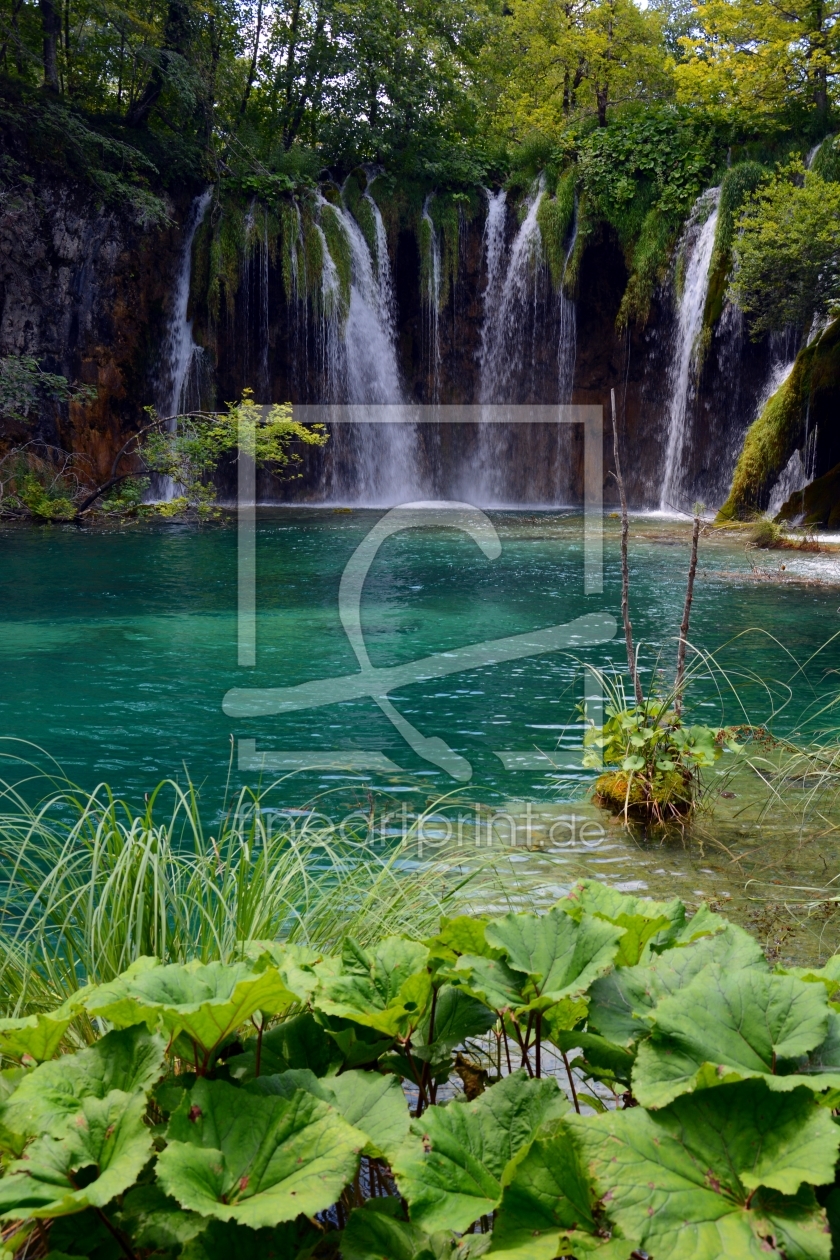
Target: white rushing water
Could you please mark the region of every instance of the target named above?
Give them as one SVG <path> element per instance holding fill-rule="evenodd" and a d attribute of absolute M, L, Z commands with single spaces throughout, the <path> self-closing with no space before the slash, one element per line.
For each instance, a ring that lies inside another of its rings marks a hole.
<path fill-rule="evenodd" d="M 196 357 L 203 353 L 192 339 L 192 322 L 187 316 L 189 302 L 192 262 L 192 247 L 195 234 L 203 220 L 213 192 L 208 189 L 193 201 L 185 228 L 184 239 L 173 291 L 170 315 L 162 345 L 159 375 L 155 392 L 158 411 L 166 417 L 174 417 L 192 401 L 186 397 L 191 383 L 190 376 Z"/>
<path fill-rule="evenodd" d="M 344 206 L 320 201 L 321 213 L 332 211 L 337 217 L 349 249 L 351 265 L 349 304 L 346 310 L 341 310 L 338 269 L 321 232 L 325 262 L 322 283 L 324 349 L 322 355 L 328 370 L 327 391 L 330 401 L 354 404 L 399 404 L 405 401 L 397 360 L 395 312 L 386 234 L 378 208 L 371 197 L 370 204 L 376 226 L 377 258 L 373 258 L 360 226 Z M 330 494 L 332 501 L 384 506 L 417 496 L 420 485 L 417 431 L 414 424 L 398 423 L 383 425 L 362 424 L 336 427 L 330 444 L 331 474 Z"/>
<path fill-rule="evenodd" d="M 513 241 L 507 265 L 502 279 L 499 254 L 490 251 L 499 249 L 496 224 L 489 230 L 491 203 L 488 209 L 488 229 L 485 235 L 487 282 L 484 300 L 484 319 L 480 363 L 479 402 L 494 404 L 520 401 L 513 394 L 526 371 L 531 339 L 524 336 L 524 319 L 537 304 L 539 268 L 542 259 L 542 241 L 537 216 L 544 191 L 544 177 L 540 176 L 529 197 L 526 214 Z"/>
<path fill-rule="evenodd" d="M 571 403 L 574 379 L 577 345 L 577 334 L 576 303 L 566 292 L 566 279 L 569 263 L 576 245 L 578 230 L 577 199 L 576 199 L 571 239 L 566 252 L 558 298 L 560 309 L 560 329 L 558 341 L 558 400 L 562 405 Z"/>
<path fill-rule="evenodd" d="M 200 382 L 197 368 L 204 351 L 194 342 L 192 334 L 193 325 L 188 316 L 192 263 L 192 248 L 195 235 L 205 216 L 212 194 L 212 189 L 208 189 L 193 201 L 185 226 L 184 239 L 173 291 L 169 318 L 163 340 L 155 389 L 155 403 L 158 414 L 167 419 L 167 430 L 174 433 L 177 414 L 200 406 Z M 168 501 L 174 497 L 175 488 L 170 477 L 154 477 L 151 491 L 153 498 Z"/>
<path fill-rule="evenodd" d="M 677 327 L 668 379 L 669 396 L 668 409 L 668 438 L 664 464 L 660 509 L 665 512 L 680 508 L 681 465 L 686 443 L 689 406 L 696 388 L 696 361 L 698 337 L 701 331 L 709 280 L 709 268 L 712 256 L 717 222 L 717 206 L 720 189 L 715 188 L 706 193 L 699 199 L 687 228 L 683 246 L 688 252 L 684 286 L 679 306 Z M 703 212 L 709 212 L 701 226 L 699 220 Z"/>
<path fill-rule="evenodd" d="M 421 218 L 426 225 L 429 239 L 428 257 L 425 261 L 425 280 L 423 296 L 426 315 L 426 337 L 428 348 L 429 374 L 431 382 L 431 401 L 436 404 L 439 400 L 440 372 L 441 360 L 439 326 L 441 281 L 441 254 L 439 238 L 429 208 L 434 194 L 428 194 L 425 200 Z"/>

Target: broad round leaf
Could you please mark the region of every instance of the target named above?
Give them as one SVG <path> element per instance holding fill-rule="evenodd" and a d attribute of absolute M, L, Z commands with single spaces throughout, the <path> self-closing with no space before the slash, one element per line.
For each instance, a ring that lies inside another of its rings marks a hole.
<path fill-rule="evenodd" d="M 50 1218 L 81 1211 L 90 1206 L 103 1207 L 133 1184 L 152 1153 L 152 1133 L 145 1125 L 146 1097 L 144 1093 L 129 1095 L 115 1089 L 104 1098 L 84 1097 L 76 1114 L 56 1124 L 55 1135 L 44 1135 L 33 1142 L 22 1159 L 15 1162 L 0 1182 L 0 1216 L 7 1219 L 19 1216 Z M 85 1172 L 85 1188 L 79 1188 L 78 1173 Z"/>
<path fill-rule="evenodd" d="M 645 1107 L 662 1107 L 680 1094 L 734 1080 L 762 1076 L 775 1089 L 792 1089 L 802 1081 L 791 1074 L 799 1058 L 823 1043 L 827 1031 L 829 1010 L 823 986 L 803 983 L 793 977 L 768 974 L 752 969 L 729 973 L 715 967 L 696 977 L 687 988 L 661 1001 L 654 1011 L 652 1038 L 640 1046 L 632 1076 L 632 1089 L 637 1100 Z"/>
<path fill-rule="evenodd" d="M 248 1092 L 272 1096 L 290 1097 L 296 1089 L 303 1089 L 333 1106 L 349 1124 L 359 1130 L 368 1140 L 364 1148 L 364 1154 L 388 1159 L 400 1146 L 408 1134 L 410 1118 L 406 1098 L 397 1077 L 376 1072 L 348 1071 L 334 1077 L 319 1079 L 306 1069 L 269 1076 L 261 1076 L 244 1087 Z"/>
<path fill-rule="evenodd" d="M 220 962 L 159 965 L 156 961 L 143 958 L 110 984 L 101 986 L 86 1003 L 89 1013 L 109 1020 L 120 1027 L 144 1021 L 150 1029 L 160 1028 L 171 1041 L 182 1034 L 194 1044 L 205 1058 L 257 1010 L 271 1014 L 282 1011 L 297 1003 L 297 997 L 286 988 L 275 967 L 256 972 L 246 963 L 224 964 Z"/>
<path fill-rule="evenodd" d="M 333 1068 L 340 1066 L 342 1057 L 334 1041 L 309 1010 L 284 1020 L 262 1035 L 260 1050 L 260 1073 L 266 1075 L 281 1073 L 294 1068 L 309 1068 L 318 1076 L 325 1076 Z M 246 1081 L 254 1078 L 257 1065 L 257 1038 L 253 1037 L 244 1042 L 244 1053 L 227 1059 L 227 1065 L 234 1079 Z"/>
<path fill-rule="evenodd" d="M 341 1260 L 447 1260 L 454 1255 L 455 1245 L 451 1232 L 440 1233 L 432 1237 L 415 1225 L 397 1218 L 394 1211 L 400 1207 L 398 1200 L 371 1199 L 362 1207 L 352 1211 L 342 1236 L 341 1245 Z"/>
<path fill-rule="evenodd" d="M 365 1135 L 347 1125 L 334 1108 L 301 1089 L 288 1098 L 257 1095 L 218 1081 L 199 1080 L 172 1116 L 167 1133 L 168 1145 L 158 1158 L 157 1175 L 162 1188 L 188 1210 L 257 1228 L 276 1225 L 303 1213 L 310 1216 L 329 1207 L 356 1173 Z"/>
<path fill-rule="evenodd" d="M 528 1008 L 543 1009 L 565 998 L 575 998 L 584 994 L 592 982 L 611 967 L 625 930 L 593 916 L 584 916 L 580 922 L 556 908 L 541 916 L 510 914 L 491 922 L 484 933 L 489 944 L 503 951 L 510 968 L 527 976 L 529 983 L 524 991 Z M 463 957 L 458 965 L 458 971 L 467 960 Z"/>
<path fill-rule="evenodd" d="M 86 989 L 69 999 L 54 1011 L 17 1018 L 0 1020 L 0 1056 L 17 1060 L 30 1059 L 39 1063 L 52 1058 L 57 1052 L 65 1033 L 81 1007 L 84 995 L 94 990 Z"/>
<path fill-rule="evenodd" d="M 759 943 L 732 924 L 717 935 L 704 936 L 693 943 L 669 949 L 645 964 L 617 969 L 595 981 L 590 990 L 589 1027 L 619 1045 L 629 1046 L 650 1031 L 648 1017 L 661 999 L 684 988 L 696 975 L 716 963 L 729 972 L 751 967 L 765 972 L 769 970 Z"/>
<path fill-rule="evenodd" d="M 346 1018 L 390 1036 L 403 1035 L 420 1021 L 431 998 L 431 978 L 426 968 L 429 952 L 426 945 L 400 937 L 388 937 L 367 951 L 351 940 L 346 942 L 339 965 L 333 958 L 315 966 L 319 981 L 314 1000 L 316 1007 L 327 1014 Z"/>
<path fill-rule="evenodd" d="M 49 1130 L 64 1117 L 77 1113 L 84 1098 L 105 1098 L 113 1089 L 128 1094 L 149 1090 L 162 1075 L 165 1050 L 164 1040 L 141 1026 L 111 1032 L 92 1046 L 44 1063 L 25 1075 L 14 1092 L 0 1109 L 0 1122 L 13 1133 L 29 1136 L 36 1136 Z"/>
<path fill-rule="evenodd" d="M 400 1191 L 409 1204 L 411 1221 L 430 1233 L 448 1228 L 463 1233 L 479 1216 L 493 1211 L 501 1199 L 503 1174 L 510 1161 L 531 1142 L 542 1123 L 563 1113 L 569 1108 L 554 1079 L 532 1080 L 519 1070 L 484 1092 L 473 1102 L 454 1101 L 446 1106 L 432 1106 L 410 1127 L 413 1136 L 391 1160 Z"/>
<path fill-rule="evenodd" d="M 723 1256 L 754 1257 L 783 1256 L 786 1236 L 800 1241 L 790 1255 L 829 1259 L 830 1244 L 824 1215 L 807 1183 L 820 1184 L 833 1180 L 840 1130 L 804 1088 L 788 1094 L 773 1093 L 760 1081 L 747 1081 L 677 1099 L 669 1108 L 653 1114 L 635 1108 L 590 1118 L 569 1117 L 564 1121 L 579 1144 L 609 1216 L 626 1236 L 639 1239 L 643 1248 L 660 1260 L 717 1260 Z"/>

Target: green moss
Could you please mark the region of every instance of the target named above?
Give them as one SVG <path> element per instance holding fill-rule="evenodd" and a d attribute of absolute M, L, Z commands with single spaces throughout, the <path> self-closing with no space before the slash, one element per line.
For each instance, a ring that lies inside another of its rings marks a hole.
<path fill-rule="evenodd" d="M 624 330 L 631 321 L 643 324 L 647 320 L 654 291 L 664 279 L 676 240 L 678 228 L 673 218 L 655 207 L 647 213 L 629 257 L 630 276 L 620 305 L 616 323 L 619 330 Z"/>
<path fill-rule="evenodd" d="M 279 210 L 279 258 L 284 291 L 287 302 L 292 302 L 299 295 L 300 283 L 300 270 L 298 266 L 298 251 L 300 246 L 301 226 L 299 211 L 295 203 L 289 200 L 282 203 Z M 295 282 L 296 270 L 299 278 L 297 288 Z"/>
<path fill-rule="evenodd" d="M 212 324 L 218 322 L 222 295 L 229 309 L 233 304 L 240 282 L 242 259 L 248 243 L 248 236 L 246 220 L 247 211 L 243 205 L 230 198 L 218 203 L 218 213 L 212 217 L 212 238 L 210 243 L 207 291 L 207 307 Z"/>
<path fill-rule="evenodd" d="M 593 238 L 600 222 L 599 218 L 593 214 L 590 200 L 584 192 L 580 197 L 578 205 L 577 231 L 574 245 L 567 264 L 565 273 L 566 289 L 570 296 L 576 296 L 578 291 L 582 262 L 587 246 Z"/>
<path fill-rule="evenodd" d="M 840 527 L 840 464 L 836 464 L 830 471 L 814 481 L 802 491 L 794 494 L 783 507 L 779 515 L 781 519 L 803 518 L 802 523 L 813 526 L 823 526 L 833 529 Z"/>
<path fill-rule="evenodd" d="M 421 292 L 425 301 L 429 301 L 432 295 L 433 287 L 432 261 L 433 257 L 433 226 L 424 215 L 420 220 L 417 231 L 417 236 L 420 261 L 420 278 Z"/>
<path fill-rule="evenodd" d="M 554 288 L 559 290 L 566 268 L 566 256 L 568 248 L 568 236 L 574 219 L 576 172 L 570 169 L 559 179 L 555 197 L 544 195 L 538 208 L 537 221 L 540 230 L 544 252 Z"/>
<path fill-rule="evenodd" d="M 759 185 L 767 173 L 766 169 L 757 161 L 746 161 L 734 165 L 727 170 L 721 182 L 721 186 L 714 246 L 710 263 L 709 280 L 703 320 L 704 330 L 710 330 L 722 313 L 732 261 L 732 244 L 737 216 L 746 199 Z"/>
<path fill-rule="evenodd" d="M 345 230 L 336 211 L 332 206 L 321 206 L 320 223 L 329 253 L 337 271 L 342 305 L 345 310 L 349 309 L 351 280 L 352 276 L 352 262 L 350 246 Z M 319 252 L 322 247 L 317 233 L 311 233 L 318 241 Z M 321 254 L 319 272 L 323 264 L 323 258 Z"/>
<path fill-rule="evenodd" d="M 768 401 L 757 419 L 749 429 L 734 474 L 729 496 L 718 514 L 718 521 L 748 519 L 765 506 L 771 489 L 793 453 L 804 441 L 805 417 L 809 415 L 811 424 L 816 426 L 823 415 L 829 421 L 836 412 L 836 401 L 840 393 L 840 320 L 836 320 L 818 339 L 799 353 L 790 376 Z"/>

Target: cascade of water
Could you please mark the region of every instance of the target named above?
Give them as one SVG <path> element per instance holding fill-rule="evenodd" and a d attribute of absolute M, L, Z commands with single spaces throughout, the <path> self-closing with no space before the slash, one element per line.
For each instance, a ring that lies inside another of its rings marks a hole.
<path fill-rule="evenodd" d="M 428 208 L 434 193 L 429 193 L 423 205 L 423 223 L 426 223 L 428 235 L 428 257 L 424 262 L 424 277 L 423 294 L 428 324 L 427 333 L 429 377 L 432 383 L 432 402 L 437 402 L 440 397 L 441 369 L 441 243 Z"/>
<path fill-rule="evenodd" d="M 268 212 L 264 207 L 260 249 L 260 346 L 259 393 L 263 401 L 267 403 L 271 401 L 271 393 L 269 371 L 269 244 Z"/>
<path fill-rule="evenodd" d="M 384 226 L 372 200 L 377 228 L 377 260 L 373 259 L 360 227 L 344 206 L 329 205 L 344 233 L 350 256 L 350 291 L 347 311 L 341 311 L 339 276 L 322 231 L 324 265 L 322 285 L 328 369 L 327 392 L 331 400 L 355 404 L 401 404 L 404 400 L 397 359 L 393 293 Z M 416 425 L 396 424 L 343 426 L 335 430 L 331 444 L 331 498 L 338 501 L 385 505 L 418 496 L 419 481 Z M 321 212 L 330 203 L 320 200 Z"/>
<path fill-rule="evenodd" d="M 183 244 L 174 286 L 170 314 L 161 349 L 159 372 L 155 390 L 157 409 L 165 417 L 174 417 L 194 400 L 188 397 L 194 360 L 204 352 L 192 339 L 192 322 L 187 315 L 191 282 L 192 248 L 195 234 L 203 220 L 213 192 L 209 188 L 194 200 L 186 224 Z"/>
<path fill-rule="evenodd" d="M 688 225 L 682 247 L 689 254 L 682 297 L 680 301 L 674 349 L 669 373 L 668 436 L 660 505 L 660 510 L 667 511 L 679 506 L 682 455 L 684 451 L 689 407 L 696 385 L 696 354 L 698 337 L 701 330 L 709 280 L 709 270 L 715 238 L 719 189 L 712 189 L 699 199 Z M 700 220 L 704 212 L 707 216 L 701 225 Z"/>
<path fill-rule="evenodd" d="M 174 432 L 177 414 L 200 407 L 200 375 L 197 369 L 204 352 L 192 339 L 192 321 L 188 317 L 192 262 L 192 248 L 195 235 L 204 218 L 211 199 L 212 189 L 208 189 L 193 200 L 185 226 L 184 239 L 173 291 L 170 313 L 161 348 L 158 373 L 154 388 L 155 404 L 158 414 L 166 418 L 168 432 Z M 154 499 L 169 501 L 174 497 L 175 487 L 170 477 L 155 476 L 150 492 Z"/>
<path fill-rule="evenodd" d="M 558 297 L 560 310 L 560 333 L 558 341 L 558 401 L 562 404 L 571 403 L 577 347 L 576 326 L 576 303 L 566 292 L 566 276 L 570 260 L 576 244 L 578 229 L 577 200 L 575 198 L 575 208 L 570 242 L 566 252 Z"/>
<path fill-rule="evenodd" d="M 500 272 L 500 240 L 503 231 L 494 223 L 491 231 L 490 212 L 493 208 L 492 199 L 488 211 L 488 225 L 485 231 L 488 282 L 485 291 L 485 312 L 480 361 L 480 403 L 500 403 L 521 401 L 512 395 L 521 387 L 521 379 L 527 366 L 525 359 L 528 339 L 523 336 L 523 315 L 533 328 L 535 321 L 530 309 L 536 307 L 539 264 L 542 259 L 542 241 L 537 218 L 540 202 L 544 194 L 544 177 L 540 176 L 531 193 L 525 217 L 514 239 L 503 281 Z M 491 258 L 491 246 L 497 253 Z"/>

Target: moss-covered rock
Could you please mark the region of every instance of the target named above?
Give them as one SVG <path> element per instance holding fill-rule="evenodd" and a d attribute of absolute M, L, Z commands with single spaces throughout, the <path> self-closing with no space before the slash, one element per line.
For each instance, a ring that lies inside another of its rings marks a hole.
<path fill-rule="evenodd" d="M 757 419 L 749 429 L 734 474 L 729 496 L 718 514 L 718 521 L 748 519 L 766 508 L 772 488 L 794 451 L 804 444 L 806 417 L 812 431 L 822 424 L 821 442 L 824 449 L 831 449 L 829 443 L 837 431 L 836 417 L 840 394 L 840 320 L 835 320 L 818 338 L 800 351 L 789 377 L 768 401 Z"/>
<path fill-rule="evenodd" d="M 544 195 L 538 208 L 537 221 L 541 235 L 544 254 L 555 290 L 559 288 L 564 278 L 569 241 L 569 234 L 574 218 L 576 173 L 572 168 L 559 179 L 554 197 Z"/>
<path fill-rule="evenodd" d="M 822 526 L 834 529 L 840 527 L 840 462 L 828 472 L 814 481 L 802 491 L 794 492 L 783 506 L 778 517 L 783 520 L 799 520 L 805 525 Z"/>
<path fill-rule="evenodd" d="M 709 330 L 721 316 L 725 299 L 728 279 L 732 264 L 732 245 L 736 218 L 747 197 L 757 188 L 767 173 L 766 168 L 756 161 L 745 161 L 734 165 L 727 170 L 721 182 L 715 239 L 709 272 L 709 279 L 703 321 L 704 330 Z"/>

